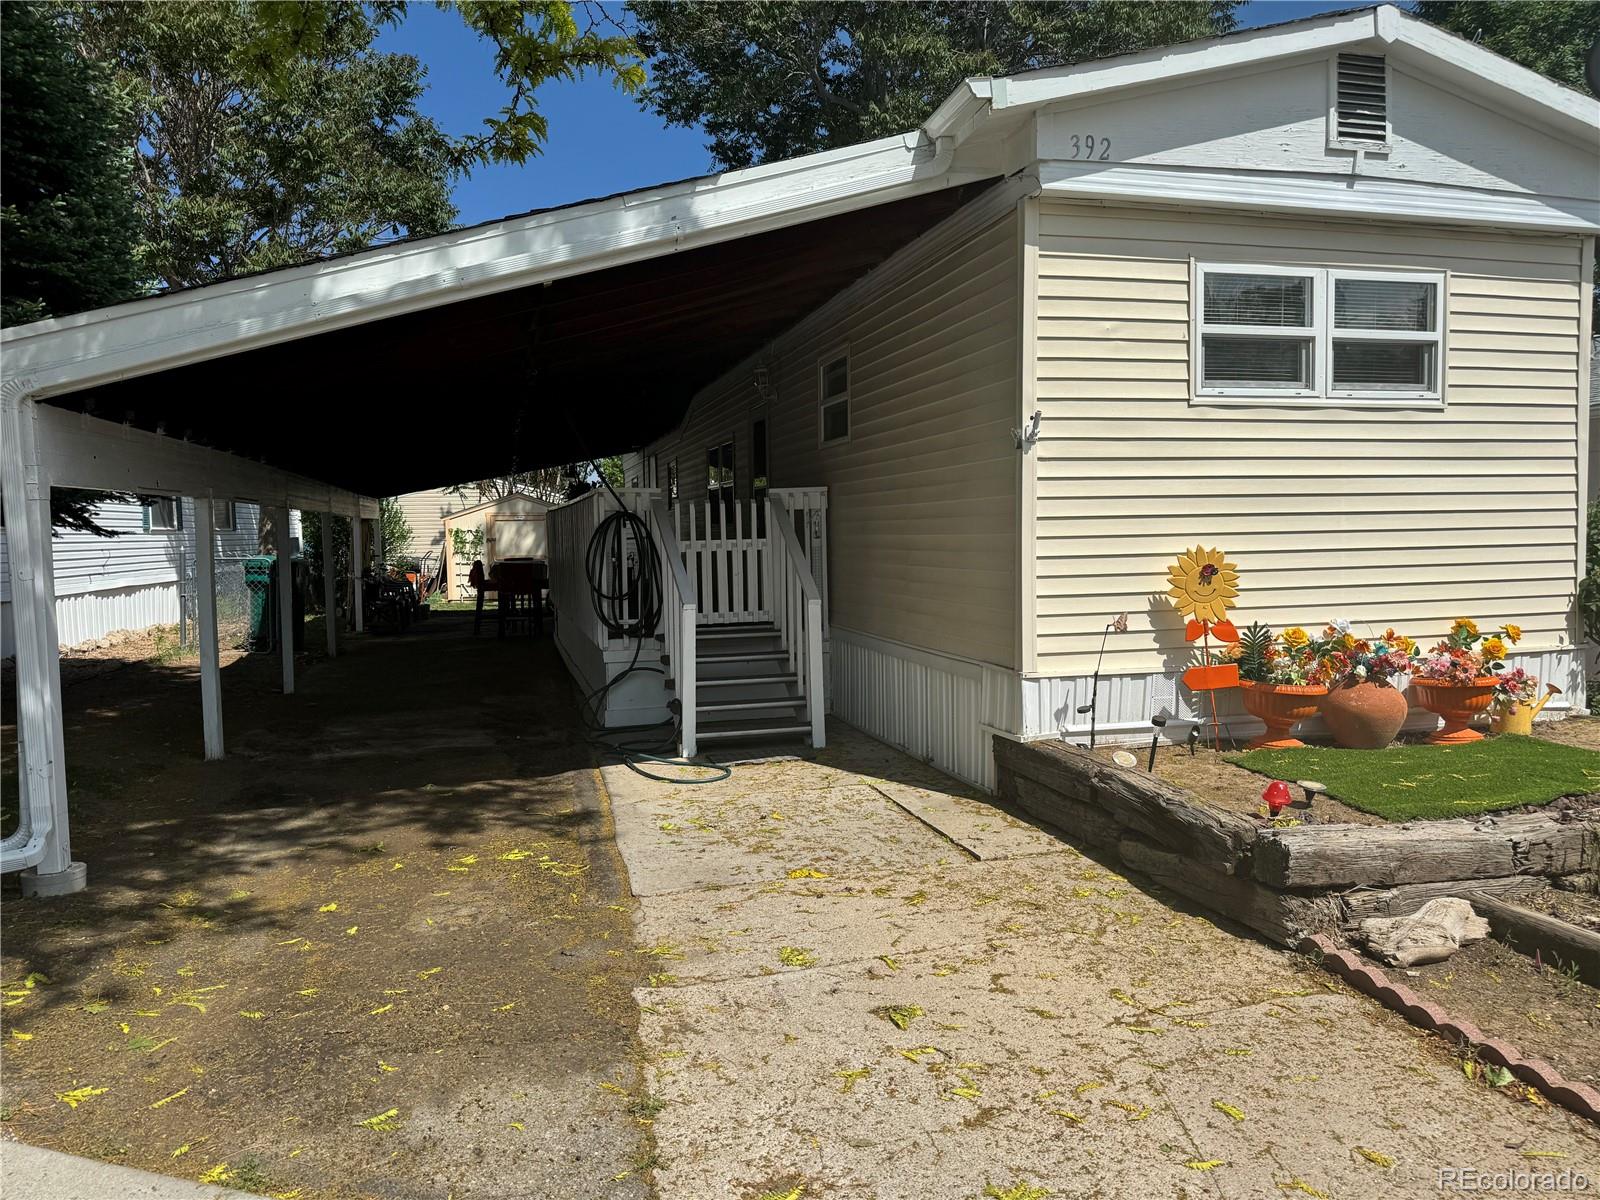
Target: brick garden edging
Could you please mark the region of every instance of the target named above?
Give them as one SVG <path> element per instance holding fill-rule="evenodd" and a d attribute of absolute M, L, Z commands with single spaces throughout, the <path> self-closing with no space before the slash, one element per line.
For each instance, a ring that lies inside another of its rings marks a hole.
<path fill-rule="evenodd" d="M 1298 950 L 1317 959 L 1322 967 L 1420 1027 L 1454 1041 L 1473 1046 L 1481 1058 L 1503 1068 L 1550 1100 L 1596 1123 L 1600 1123 L 1600 1092 L 1586 1084 L 1569 1082 L 1548 1061 L 1523 1057 L 1514 1047 L 1499 1039 L 1484 1035 L 1473 1023 L 1448 1015 L 1439 1005 L 1424 999 L 1404 985 L 1392 983 L 1381 969 L 1364 963 L 1354 952 L 1340 949 L 1325 934 L 1312 934 L 1300 940 Z"/>

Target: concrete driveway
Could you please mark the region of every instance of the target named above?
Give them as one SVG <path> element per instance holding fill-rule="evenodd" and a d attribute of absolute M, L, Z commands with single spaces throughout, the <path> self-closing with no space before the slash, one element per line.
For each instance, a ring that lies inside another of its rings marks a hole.
<path fill-rule="evenodd" d="M 1433 1195 L 1440 1167 L 1547 1171 L 1600 1164 L 1598 1131 L 1563 1111 L 1515 1102 L 1468 1081 L 1447 1048 L 1293 956 L 1218 925 L 986 803 L 929 768 L 838 725 L 819 761 L 775 761 L 735 768 L 731 780 L 703 786 L 651 782 L 621 766 L 605 769 L 619 843 L 638 902 L 637 937 L 653 961 L 648 985 L 637 990 L 662 1200 L 854 1198 L 1308 1196 L 1346 1198 Z"/>

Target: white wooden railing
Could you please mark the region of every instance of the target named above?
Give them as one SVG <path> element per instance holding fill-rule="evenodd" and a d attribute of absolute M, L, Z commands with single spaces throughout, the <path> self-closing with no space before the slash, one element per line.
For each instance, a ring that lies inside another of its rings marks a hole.
<path fill-rule="evenodd" d="M 824 618 L 822 596 L 795 529 L 793 518 L 783 499 L 771 492 L 767 497 L 768 552 L 766 556 L 766 595 L 770 597 L 771 621 L 778 630 L 792 670 L 797 676 L 800 692 L 806 699 L 813 748 L 825 747 L 825 683 L 823 661 Z"/>
<path fill-rule="evenodd" d="M 765 499 L 726 501 L 712 499 L 678 504 L 673 511 L 675 527 L 689 577 L 695 582 L 702 624 L 756 623 L 772 620 L 770 594 L 767 590 L 768 514 Z M 769 493 L 782 501 L 790 513 L 802 554 L 823 597 L 825 625 L 827 616 L 826 539 L 827 488 L 775 489 Z"/>
<path fill-rule="evenodd" d="M 678 538 L 674 516 L 666 501 L 658 495 L 652 499 L 648 512 L 648 522 L 662 559 L 662 583 L 663 595 L 661 629 L 675 696 L 680 710 L 680 757 L 689 758 L 696 754 L 696 632 L 698 621 L 696 585 L 685 565 L 685 554 Z"/>
<path fill-rule="evenodd" d="M 596 611 L 588 573 L 588 552 L 594 532 L 608 515 L 618 510 L 610 491 L 602 487 L 547 512 L 546 525 L 550 575 L 550 596 L 560 619 L 568 628 L 602 649 L 622 639 L 611 634 Z M 604 592 L 614 595 L 634 596 L 641 551 L 629 535 L 622 556 L 608 555 L 599 563 Z M 642 517 L 657 493 L 655 489 L 618 489 L 618 495 L 630 510 Z M 628 610 L 627 619 L 636 619 L 638 613 Z"/>
<path fill-rule="evenodd" d="M 765 523 L 766 512 L 762 501 L 710 499 L 683 503 L 676 508 L 676 535 L 683 549 L 688 576 L 696 582 L 701 622 L 708 624 L 760 622 L 770 620 L 764 574 L 766 552 Z"/>

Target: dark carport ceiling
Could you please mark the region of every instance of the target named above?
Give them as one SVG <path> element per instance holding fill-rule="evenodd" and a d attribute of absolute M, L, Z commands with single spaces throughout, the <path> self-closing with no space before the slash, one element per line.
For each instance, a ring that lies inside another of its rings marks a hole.
<path fill-rule="evenodd" d="M 57 397 L 51 403 L 222 449 L 368 495 L 390 495 L 622 451 L 644 444 L 674 427 L 693 394 L 988 186 L 975 183 L 728 242 L 367 323 Z"/>

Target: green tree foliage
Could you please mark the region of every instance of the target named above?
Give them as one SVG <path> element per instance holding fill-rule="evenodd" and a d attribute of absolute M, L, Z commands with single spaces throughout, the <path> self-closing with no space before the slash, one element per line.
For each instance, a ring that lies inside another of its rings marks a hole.
<path fill-rule="evenodd" d="M 7 4 L 0 28 L 0 272 L 4 279 L 0 325 L 12 325 L 119 302 L 139 293 L 134 251 L 138 237 L 129 177 L 130 157 L 120 134 L 117 103 L 106 70 L 78 55 L 48 11 L 33 3 Z"/>
<path fill-rule="evenodd" d="M 916 128 L 965 76 L 1006 74 L 1109 56 L 1226 32 L 1234 26 L 1234 0 L 1171 0 L 1159 4 L 1124 0 L 927 0 L 787 3 L 690 0 L 635 0 L 628 6 L 638 25 L 637 40 L 648 58 L 651 80 L 642 101 L 671 124 L 705 126 L 715 162 L 733 168 L 856 143 Z"/>
<path fill-rule="evenodd" d="M 1584 76 L 1584 60 L 1587 50 L 1600 36 L 1600 5 L 1589 0 L 1421 0 L 1412 7 L 1413 14 L 1574 89 L 1589 93 Z"/>
<path fill-rule="evenodd" d="M 427 73 L 415 57 L 376 48 L 381 29 L 404 19 L 408 7 L 395 1 L 314 0 L 304 3 L 249 3 L 244 0 L 197 0 L 187 3 L 108 0 L 70 0 L 59 9 L 84 55 L 109 64 L 129 112 L 122 137 L 134 156 L 133 176 L 143 237 L 139 252 L 146 276 L 168 287 L 191 286 L 368 247 L 389 238 L 443 232 L 455 219 L 450 185 L 472 168 L 493 162 L 520 162 L 538 151 L 548 129 L 533 100 L 539 84 L 590 70 L 605 72 L 626 90 L 638 88 L 643 75 L 630 39 L 581 28 L 565 2 L 453 3 L 465 22 L 496 46 L 496 70 L 511 92 L 507 104 L 473 133 L 453 137 L 418 111 Z"/>
<path fill-rule="evenodd" d="M 380 501 L 379 529 L 381 533 L 383 552 L 386 562 L 393 564 L 405 560 L 410 560 L 410 551 L 413 538 L 413 532 L 397 500 L 383 497 Z"/>
<path fill-rule="evenodd" d="M 32 2 L 7 5 L 0 27 L 0 280 L 0 326 L 20 324 L 126 300 L 140 293 L 134 255 L 137 233 L 127 154 L 120 141 L 116 100 L 105 71 L 80 57 L 47 11 Z M 95 519 L 95 506 L 105 500 L 135 500 L 134 495 L 58 488 L 50 496 L 54 535 L 70 530 L 115 537 Z"/>

